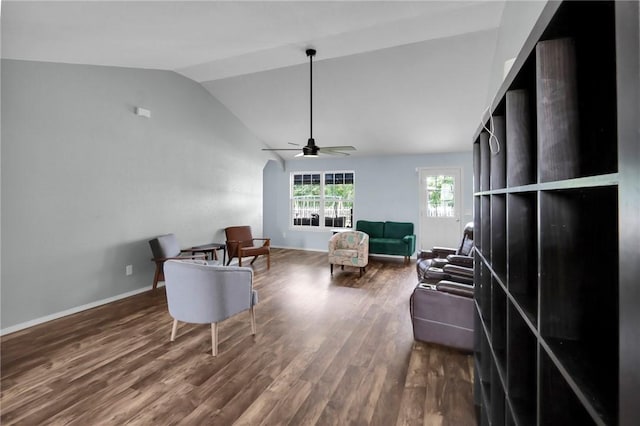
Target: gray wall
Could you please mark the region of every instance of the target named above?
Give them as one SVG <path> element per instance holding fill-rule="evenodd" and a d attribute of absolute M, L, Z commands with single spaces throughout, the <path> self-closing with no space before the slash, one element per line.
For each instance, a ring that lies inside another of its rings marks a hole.
<path fill-rule="evenodd" d="M 534 25 L 538 19 L 547 2 L 546 0 L 541 0 L 525 1 L 506 1 L 504 7 L 498 32 L 496 47 L 491 71 L 486 104 L 488 106 L 493 100 L 504 79 L 504 63 L 508 60 L 516 57 L 521 50 Z"/>
<path fill-rule="evenodd" d="M 265 163 L 270 157 L 258 151 L 262 144 L 223 106 L 200 85 L 173 72 L 4 60 L 1 69 L 2 119 L 1 188 L 2 218 L 1 329 L 151 286 L 153 266 L 147 241 L 158 234 L 174 232 L 183 246 L 224 240 L 222 228 L 237 224 L 250 224 L 258 234 L 262 233 L 262 176 Z M 149 119 L 134 115 L 135 105 L 150 109 L 153 116 Z M 125 277 L 126 264 L 133 264 L 134 275 Z"/>
<path fill-rule="evenodd" d="M 472 205 L 472 157 L 471 152 L 405 156 L 363 157 L 338 158 L 334 159 L 290 160 L 285 162 L 285 169 L 275 162 L 269 162 L 265 168 L 264 179 L 264 226 L 265 236 L 272 238 L 272 246 L 316 250 L 326 250 L 330 231 L 304 231 L 291 229 L 289 209 L 290 173 L 296 171 L 354 170 L 356 183 L 354 219 L 406 221 L 414 223 L 418 235 L 419 211 L 419 176 L 416 168 L 439 167 L 460 167 L 462 171 L 463 188 L 462 192 L 463 206 L 462 224 L 471 221 L 473 216 Z"/>

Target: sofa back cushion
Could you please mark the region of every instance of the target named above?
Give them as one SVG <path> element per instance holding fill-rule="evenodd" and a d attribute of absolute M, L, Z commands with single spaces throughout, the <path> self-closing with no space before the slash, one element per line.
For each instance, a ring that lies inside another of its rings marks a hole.
<path fill-rule="evenodd" d="M 414 234 L 414 227 L 413 223 L 403 222 L 386 222 L 384 228 L 384 237 L 386 238 L 401 239 L 406 236 Z"/>
<path fill-rule="evenodd" d="M 368 234 L 370 238 L 380 238 L 384 236 L 384 229 L 385 225 L 384 222 L 377 222 L 361 220 L 358 220 L 356 224 L 356 230 Z"/>

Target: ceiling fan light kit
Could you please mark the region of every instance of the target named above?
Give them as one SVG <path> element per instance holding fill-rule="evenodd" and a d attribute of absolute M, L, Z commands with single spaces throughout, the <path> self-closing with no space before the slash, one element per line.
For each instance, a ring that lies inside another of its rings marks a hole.
<path fill-rule="evenodd" d="M 302 152 L 296 155 L 296 157 L 313 158 L 317 158 L 318 154 L 341 155 L 346 156 L 350 154 L 345 151 L 355 151 L 355 147 L 351 146 L 339 146 L 319 147 L 315 142 L 313 135 L 313 89 L 312 84 L 313 62 L 313 58 L 316 54 L 316 50 L 310 48 L 305 51 L 310 63 L 310 80 L 309 78 L 310 86 L 310 136 L 306 145 L 302 147 Z M 288 151 L 297 150 L 299 149 L 285 148 L 266 148 L 262 151 Z"/>

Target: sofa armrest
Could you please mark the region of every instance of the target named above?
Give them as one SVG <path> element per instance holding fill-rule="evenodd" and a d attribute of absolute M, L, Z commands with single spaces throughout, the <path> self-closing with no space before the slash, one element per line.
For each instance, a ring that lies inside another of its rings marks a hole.
<path fill-rule="evenodd" d="M 474 289 L 473 285 L 468 285 L 446 280 L 442 280 L 436 284 L 436 288 L 438 291 L 452 294 L 465 297 L 472 298 L 474 297 Z"/>
<path fill-rule="evenodd" d="M 432 259 L 436 257 L 435 252 L 434 254 L 432 250 L 421 250 L 417 252 L 417 258 L 418 260 L 423 259 Z"/>
<path fill-rule="evenodd" d="M 473 257 L 467 256 L 457 255 L 453 254 L 455 255 L 451 255 L 447 256 L 447 260 L 450 264 L 455 265 L 461 266 L 469 268 L 473 268 L 474 261 Z"/>
<path fill-rule="evenodd" d="M 408 253 L 407 253 L 409 256 L 413 254 L 415 250 L 415 244 L 416 238 L 415 234 L 411 235 L 407 235 L 402 238 L 402 240 L 408 247 Z"/>
<path fill-rule="evenodd" d="M 432 250 L 435 254 L 436 256 L 435 257 L 445 258 L 449 255 L 454 254 L 456 254 L 457 250 L 452 248 L 442 247 L 437 247 L 437 246 L 432 248 Z"/>

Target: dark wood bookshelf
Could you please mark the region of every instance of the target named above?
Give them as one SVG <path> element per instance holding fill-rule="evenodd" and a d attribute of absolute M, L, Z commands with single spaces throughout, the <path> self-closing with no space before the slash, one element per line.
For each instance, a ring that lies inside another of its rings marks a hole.
<path fill-rule="evenodd" d="M 640 264 L 638 257 L 640 194 L 639 85 L 640 15 L 638 2 L 569 1 L 548 3 L 499 90 L 473 139 L 476 309 L 475 324 L 475 393 L 480 425 L 635 425 L 640 419 L 640 341 L 638 337 L 640 310 Z"/>

